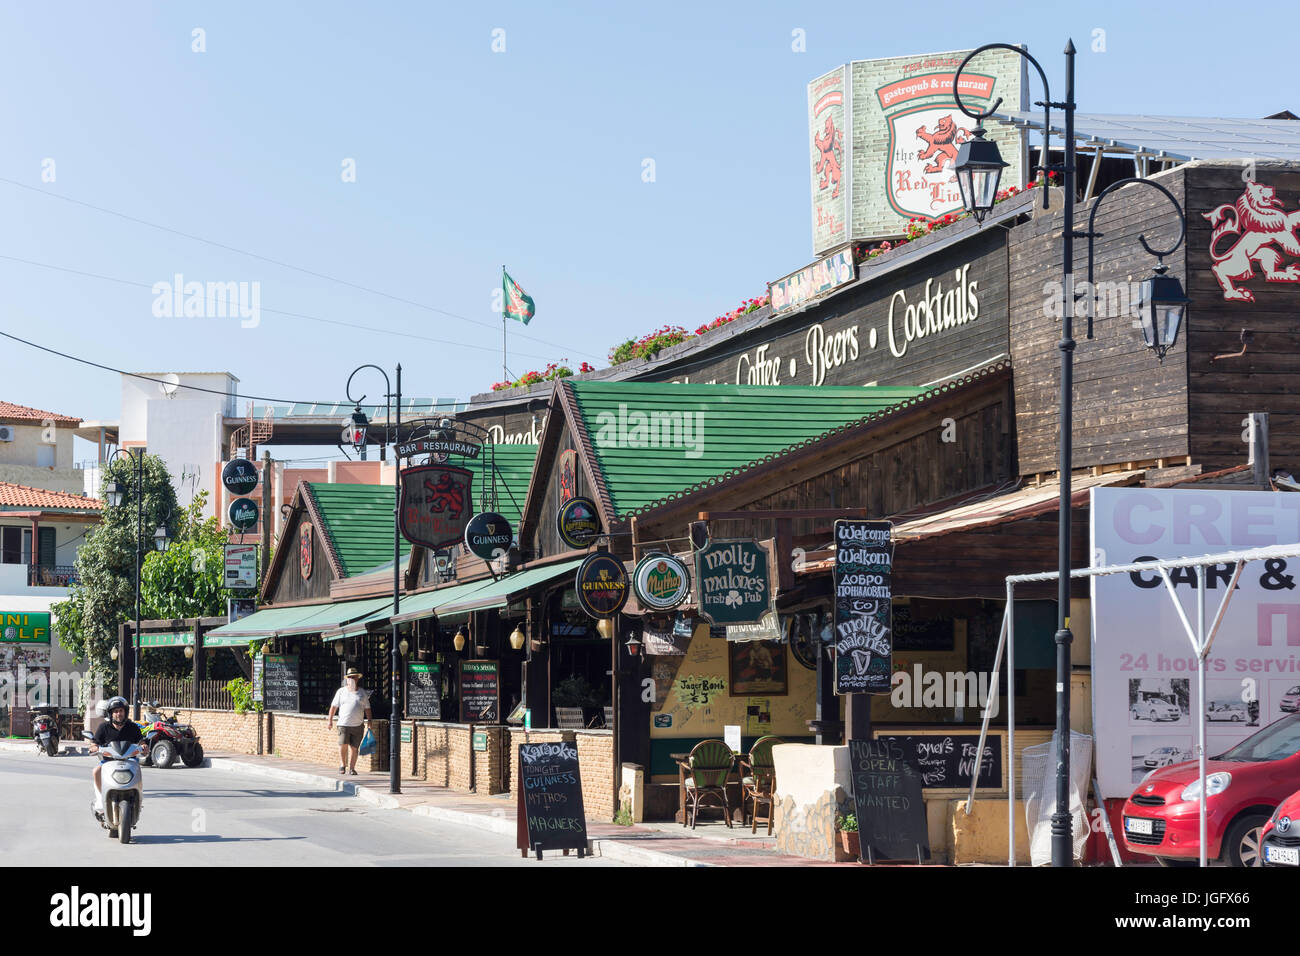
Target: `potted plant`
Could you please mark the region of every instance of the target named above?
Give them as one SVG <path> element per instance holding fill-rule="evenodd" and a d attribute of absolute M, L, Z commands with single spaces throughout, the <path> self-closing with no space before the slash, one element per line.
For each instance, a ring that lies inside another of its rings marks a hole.
<path fill-rule="evenodd" d="M 858 823 L 855 813 L 843 814 L 837 818 L 837 824 L 839 829 L 842 848 L 855 859 L 860 857 L 859 829 Z"/>

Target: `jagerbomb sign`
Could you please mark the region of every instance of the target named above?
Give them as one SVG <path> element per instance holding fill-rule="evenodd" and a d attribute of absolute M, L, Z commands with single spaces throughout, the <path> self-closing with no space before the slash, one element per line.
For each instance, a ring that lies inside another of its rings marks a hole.
<path fill-rule="evenodd" d="M 579 566 L 575 579 L 575 588 L 580 606 L 588 616 L 599 619 L 614 616 L 627 603 L 629 580 L 622 561 L 605 552 L 598 552 L 591 555 Z"/>

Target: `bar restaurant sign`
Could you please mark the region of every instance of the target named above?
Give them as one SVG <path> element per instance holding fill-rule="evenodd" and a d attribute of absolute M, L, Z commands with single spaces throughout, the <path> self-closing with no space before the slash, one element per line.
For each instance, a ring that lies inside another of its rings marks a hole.
<path fill-rule="evenodd" d="M 0 642 L 9 643 L 49 643 L 51 639 L 51 616 L 49 612 L 18 612 L 0 611 Z"/>
<path fill-rule="evenodd" d="M 700 614 L 716 625 L 755 624 L 772 609 L 771 562 L 767 547 L 751 539 L 716 539 L 696 553 L 696 596 Z"/>
<path fill-rule="evenodd" d="M 434 550 L 460 542 L 471 517 L 473 473 L 466 469 L 447 465 L 424 465 L 403 469 L 400 474 L 401 504 L 399 512 L 401 533 L 412 543 Z"/>
<path fill-rule="evenodd" d="M 836 694 L 857 693 L 889 694 L 892 682 L 892 528 L 891 523 L 840 519 L 834 525 L 836 556 L 833 578 L 836 667 L 835 672 L 835 690 Z"/>

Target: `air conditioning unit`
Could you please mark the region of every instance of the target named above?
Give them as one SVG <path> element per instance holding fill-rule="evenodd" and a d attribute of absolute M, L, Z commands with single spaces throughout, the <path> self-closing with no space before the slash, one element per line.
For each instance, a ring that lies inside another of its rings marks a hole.
<path fill-rule="evenodd" d="M 0 442 L 12 442 L 15 440 L 12 426 L 0 426 Z"/>

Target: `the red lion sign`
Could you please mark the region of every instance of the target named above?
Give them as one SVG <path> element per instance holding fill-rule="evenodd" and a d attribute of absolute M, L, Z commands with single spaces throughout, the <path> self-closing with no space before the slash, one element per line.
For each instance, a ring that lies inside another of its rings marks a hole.
<path fill-rule="evenodd" d="M 1224 300 L 1254 302 L 1256 296 L 1249 290 L 1236 288 L 1232 282 L 1253 278 L 1257 265 L 1268 282 L 1300 282 L 1300 265 L 1293 263 L 1283 267 L 1283 252 L 1293 257 L 1300 257 L 1300 240 L 1295 233 L 1300 227 L 1300 208 L 1287 214 L 1273 187 L 1249 181 L 1244 192 L 1235 203 L 1221 205 L 1203 216 L 1213 227 L 1209 251 L 1214 264 L 1211 270 L 1224 292 Z M 1225 250 L 1218 249 L 1220 238 L 1236 235 L 1238 239 Z"/>
<path fill-rule="evenodd" d="M 824 136 L 814 135 L 814 142 L 821 154 L 815 172 L 823 174 L 818 188 L 824 190 L 830 185 L 834 186 L 831 198 L 837 198 L 840 192 L 842 137 L 840 130 L 836 129 L 831 117 L 826 118 Z"/>
<path fill-rule="evenodd" d="M 470 516 L 473 473 L 463 468 L 441 465 L 427 465 L 404 469 L 401 473 L 400 531 L 410 541 L 433 550 L 461 540 Z"/>

